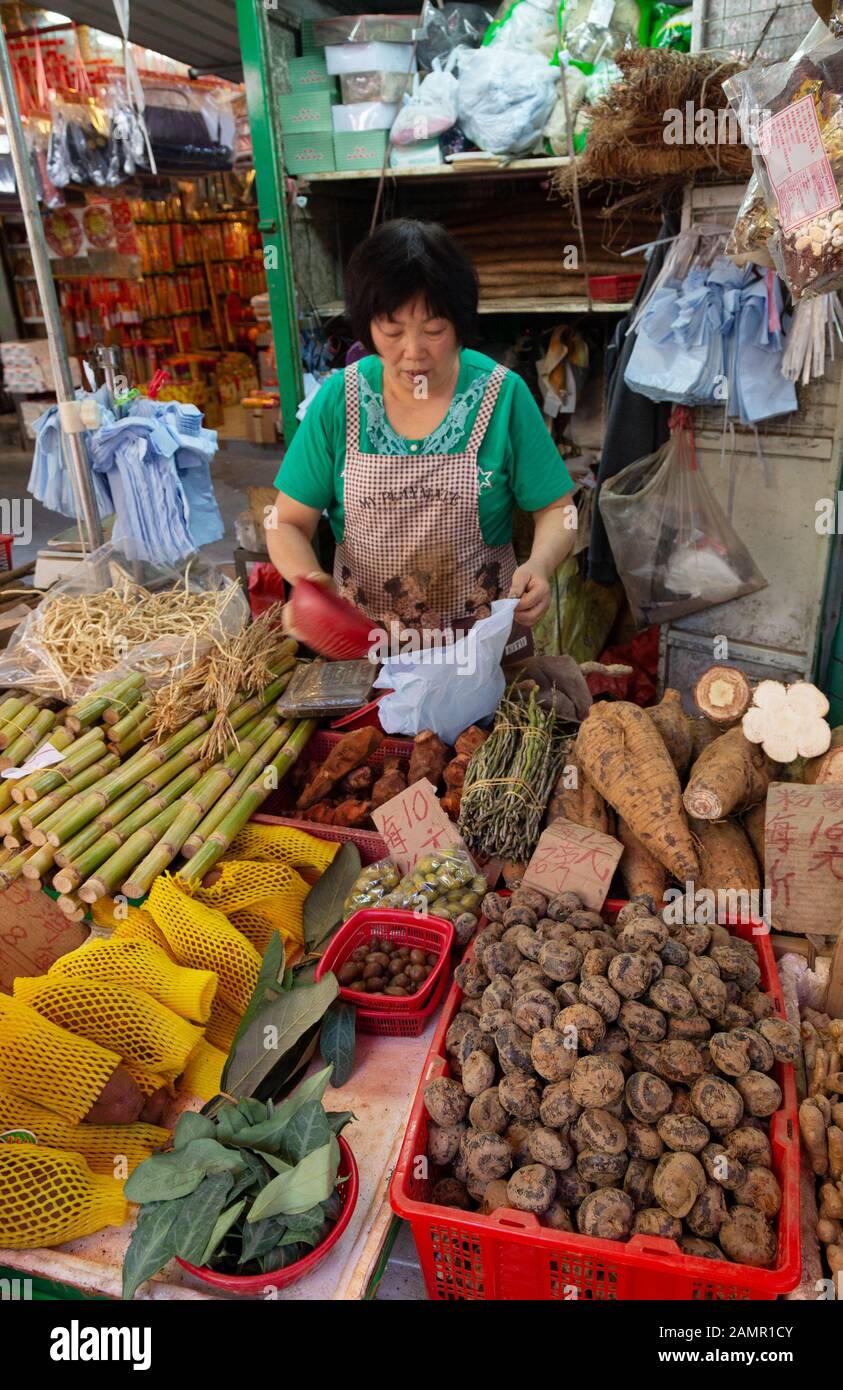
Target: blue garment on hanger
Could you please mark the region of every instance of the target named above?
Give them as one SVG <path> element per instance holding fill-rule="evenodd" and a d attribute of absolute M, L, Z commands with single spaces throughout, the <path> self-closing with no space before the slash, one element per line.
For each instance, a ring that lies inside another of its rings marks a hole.
<path fill-rule="evenodd" d="M 27 491 L 47 508 L 69 517 L 75 517 L 77 512 L 71 478 L 66 467 L 61 442 L 58 406 L 53 404 L 33 424 L 36 440 Z M 100 519 L 110 516 L 114 510 L 114 504 L 106 478 L 93 473 L 92 481 L 95 502 Z M 90 456 L 90 431 L 84 431 L 83 436 Z M 86 393 L 78 389 L 76 395 L 79 400 L 86 399 Z M 100 390 L 95 398 L 102 407 L 104 403 Z"/>
<path fill-rule="evenodd" d="M 771 316 L 768 292 L 768 276 L 750 282 L 741 292 L 739 316 L 736 334 L 736 359 L 741 367 L 734 374 L 734 392 L 730 391 L 729 414 L 738 416 L 743 424 L 755 424 L 765 419 L 795 411 L 798 405 L 795 384 L 783 375 L 781 366 L 785 342 L 784 329 L 770 327 Z M 771 276 L 774 297 L 772 306 L 774 323 L 781 324 L 782 305 L 781 286 L 777 276 Z"/>

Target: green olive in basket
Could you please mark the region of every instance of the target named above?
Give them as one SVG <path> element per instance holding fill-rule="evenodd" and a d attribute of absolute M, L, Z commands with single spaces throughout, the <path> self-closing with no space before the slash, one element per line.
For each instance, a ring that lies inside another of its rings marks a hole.
<path fill-rule="evenodd" d="M 481 899 L 479 894 L 474 891 L 469 891 L 463 893 L 459 900 L 462 910 L 467 911 L 475 912 Z"/>
<path fill-rule="evenodd" d="M 432 855 L 428 855 L 422 857 L 416 861 L 415 872 L 422 875 L 435 872 L 437 865 L 437 856 Z"/>

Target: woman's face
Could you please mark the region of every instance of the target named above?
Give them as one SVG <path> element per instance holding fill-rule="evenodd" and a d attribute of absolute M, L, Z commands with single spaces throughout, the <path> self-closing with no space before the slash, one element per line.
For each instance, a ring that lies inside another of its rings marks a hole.
<path fill-rule="evenodd" d="M 386 371 L 395 383 L 417 395 L 419 378 L 426 380 L 428 391 L 433 392 L 451 382 L 458 346 L 454 326 L 448 319 L 432 316 L 423 298 L 418 298 L 388 316 L 373 320 L 371 324 L 372 341 Z"/>

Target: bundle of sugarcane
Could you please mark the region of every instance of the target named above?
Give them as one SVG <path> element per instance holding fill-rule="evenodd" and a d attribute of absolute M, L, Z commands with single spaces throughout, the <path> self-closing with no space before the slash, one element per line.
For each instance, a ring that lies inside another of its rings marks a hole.
<path fill-rule="evenodd" d="M 529 859 L 538 840 L 547 803 L 556 779 L 565 746 L 561 727 L 554 712 L 541 708 L 533 688 L 526 699 L 516 698 L 511 688 L 498 708 L 493 731 L 470 758 L 462 791 L 459 827 L 468 847 L 481 855 L 523 861 Z"/>

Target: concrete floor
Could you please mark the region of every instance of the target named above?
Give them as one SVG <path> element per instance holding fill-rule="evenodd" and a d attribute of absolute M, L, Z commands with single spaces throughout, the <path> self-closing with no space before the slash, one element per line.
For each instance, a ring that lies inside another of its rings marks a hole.
<path fill-rule="evenodd" d="M 410 1227 L 407 1222 L 402 1221 L 400 1230 L 393 1246 L 388 1263 L 375 1295 L 375 1301 L 426 1301 L 427 1295 Z"/>
<path fill-rule="evenodd" d="M 272 486 L 280 463 L 281 446 L 258 445 L 236 441 L 223 441 L 211 468 L 216 496 L 225 527 L 223 540 L 202 548 L 202 558 L 215 563 L 231 563 L 236 544 L 235 519 L 248 505 L 245 489 L 249 486 Z M 33 560 L 49 539 L 70 526 L 73 521 L 49 510 L 32 500 L 32 538 L 28 545 L 16 542 L 13 547 L 13 566 L 17 567 Z M 31 468 L 31 452 L 0 446 L 0 497 L 11 500 L 28 498 L 27 484 Z"/>

